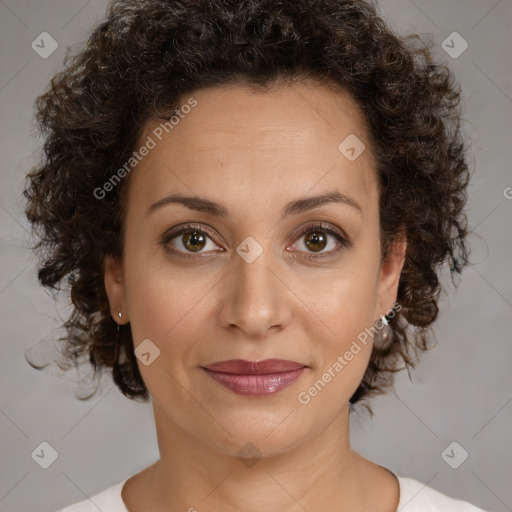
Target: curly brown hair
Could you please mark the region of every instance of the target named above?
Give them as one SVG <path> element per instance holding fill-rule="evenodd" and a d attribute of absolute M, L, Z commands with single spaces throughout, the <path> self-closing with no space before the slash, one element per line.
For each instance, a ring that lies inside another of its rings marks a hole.
<path fill-rule="evenodd" d="M 122 0 L 111 2 L 106 18 L 94 29 L 84 49 L 66 60 L 65 69 L 52 79 L 47 91 L 37 99 L 36 119 L 45 138 L 43 161 L 28 174 L 24 194 L 27 200 L 26 214 L 39 241 L 33 247 L 40 254 L 39 283 L 57 292 L 63 283 L 68 283 L 74 311 L 65 323 L 64 363 L 77 365 L 87 355 L 96 375 L 108 367 L 122 394 L 133 399 L 149 399 L 148 391 L 138 369 L 130 328 L 118 327 L 112 319 L 103 280 L 103 258 L 108 254 L 120 257 L 123 249 L 125 196 L 129 175 L 99 201 L 93 191 L 103 185 L 131 156 L 146 121 L 155 116 L 166 119 L 175 112 L 182 96 L 203 87 L 237 83 L 267 86 L 281 79 L 311 78 L 324 85 L 331 83 L 350 93 L 364 113 L 382 192 L 379 199 L 382 257 L 387 255 L 392 242 L 404 234 L 407 240 L 406 260 L 399 281 L 397 302 L 401 308 L 389 321 L 395 337 L 386 351 L 374 347 L 364 378 L 350 399 L 351 409 L 358 401 L 371 412 L 366 399 L 392 388 L 395 372 L 416 366 L 418 354 L 429 349 L 429 328 L 437 316 L 441 286 L 438 276 L 442 264 L 448 261 L 452 280 L 468 264 L 467 219 L 463 210 L 469 178 L 464 137 L 461 129 L 460 90 L 447 66 L 433 62 L 430 47 L 416 35 L 398 36 L 379 15 L 375 4 L 362 0 L 161 0 Z"/>

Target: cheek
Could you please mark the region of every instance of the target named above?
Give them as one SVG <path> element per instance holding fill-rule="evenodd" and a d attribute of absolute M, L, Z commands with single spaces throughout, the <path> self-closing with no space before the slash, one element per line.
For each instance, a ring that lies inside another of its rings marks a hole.
<path fill-rule="evenodd" d="M 367 245 L 360 244 L 358 249 L 345 259 L 339 269 L 317 276 L 316 286 L 307 286 L 301 279 L 297 279 L 297 296 L 307 297 L 308 313 L 309 322 L 304 321 L 303 328 L 308 330 L 308 337 L 315 345 L 315 359 L 317 364 L 308 387 L 304 390 L 303 400 L 314 399 L 316 405 L 348 401 L 359 385 L 367 368 L 372 349 L 371 328 L 375 322 L 374 314 L 377 297 L 377 279 L 379 262 L 378 255 L 378 247 L 370 244 L 368 239 Z"/>
<path fill-rule="evenodd" d="M 299 275 L 294 278 L 294 293 L 303 300 L 310 309 L 309 317 L 317 320 L 313 323 L 325 333 L 328 347 L 337 348 L 349 339 L 357 336 L 360 332 L 375 322 L 374 313 L 377 300 L 377 291 L 378 259 L 374 256 L 379 248 L 364 249 L 361 243 L 360 250 L 354 251 L 344 259 L 339 267 L 322 273 L 311 274 L 307 279 Z"/>
<path fill-rule="evenodd" d="M 373 325 L 372 306 L 375 301 L 375 291 L 372 280 L 368 278 L 368 273 L 353 273 L 347 276 L 326 280 L 329 292 L 311 298 L 311 311 L 309 315 L 310 324 L 304 329 L 309 329 L 308 339 L 315 345 L 313 374 L 298 391 L 297 398 L 300 404 L 307 405 L 322 415 L 328 409 L 333 414 L 338 410 L 334 404 L 341 406 L 347 402 L 360 384 L 368 365 L 372 349 L 371 331 L 367 329 Z"/>
<path fill-rule="evenodd" d="M 135 351 L 140 344 L 139 354 L 149 352 L 151 359 L 146 366 L 143 359 L 139 357 L 137 362 L 141 376 L 152 396 L 157 400 L 165 403 L 177 400 L 178 396 L 186 404 L 190 399 L 181 387 L 190 388 L 191 369 L 197 365 L 198 344 L 201 337 L 195 332 L 204 323 L 201 319 L 201 304 L 200 299 L 205 292 L 205 285 L 185 278 L 179 279 L 174 275 L 172 280 L 165 275 L 167 271 L 159 271 L 146 265 L 145 270 L 137 273 L 130 282 L 130 286 L 127 290 L 127 297 L 129 305 L 131 329 Z M 151 343 L 143 341 L 150 339 Z"/>
<path fill-rule="evenodd" d="M 341 367 L 332 368 L 340 355 L 343 359 L 340 363 L 343 367 L 344 378 L 349 381 L 358 382 L 366 368 L 371 351 L 371 338 L 365 330 L 373 324 L 372 311 L 372 306 L 375 300 L 375 295 L 371 283 L 352 275 L 350 278 L 331 281 L 332 291 L 329 295 L 329 300 L 322 303 L 319 315 L 329 328 L 326 335 L 321 342 L 321 351 L 323 355 L 321 366 L 324 370 L 341 371 Z"/>
<path fill-rule="evenodd" d="M 197 279 L 190 280 L 190 273 L 170 272 L 169 269 L 152 268 L 148 265 L 145 269 L 135 274 L 127 288 L 127 297 L 130 315 L 130 321 L 135 344 L 141 340 L 147 338 L 153 339 L 160 346 L 165 349 L 173 339 L 172 347 L 179 347 L 179 339 L 176 335 L 192 323 L 197 323 L 198 314 L 201 308 L 200 301 L 205 292 L 205 283 Z"/>

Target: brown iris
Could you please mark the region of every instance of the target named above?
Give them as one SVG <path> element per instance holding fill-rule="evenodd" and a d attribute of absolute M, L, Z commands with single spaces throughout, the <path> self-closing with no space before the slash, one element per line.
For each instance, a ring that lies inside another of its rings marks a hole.
<path fill-rule="evenodd" d="M 313 232 L 312 233 L 305 235 L 306 244 L 308 248 L 312 249 L 316 252 L 316 249 L 321 250 L 325 248 L 326 244 L 326 237 L 323 233 Z"/>
<path fill-rule="evenodd" d="M 194 232 L 186 233 L 182 236 L 184 246 L 193 252 L 197 252 L 204 248 L 205 244 L 205 236 L 195 231 Z M 198 244 L 201 247 L 197 247 Z"/>

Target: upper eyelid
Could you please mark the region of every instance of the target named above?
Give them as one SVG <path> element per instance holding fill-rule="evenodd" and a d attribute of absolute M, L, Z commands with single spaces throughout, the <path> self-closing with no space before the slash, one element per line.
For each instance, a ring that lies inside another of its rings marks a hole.
<path fill-rule="evenodd" d="M 343 230 L 329 222 L 321 221 L 315 221 L 317 222 L 307 223 L 297 228 L 293 231 L 292 236 L 301 236 L 306 233 L 310 231 L 314 231 L 314 229 L 318 229 L 323 230 L 329 232 L 331 231 L 336 234 L 347 240 L 349 239 Z"/>

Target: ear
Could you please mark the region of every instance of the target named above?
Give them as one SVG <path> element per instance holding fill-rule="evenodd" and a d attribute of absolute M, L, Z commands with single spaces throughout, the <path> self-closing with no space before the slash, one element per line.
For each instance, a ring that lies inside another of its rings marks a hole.
<path fill-rule="evenodd" d="M 125 285 L 124 283 L 122 267 L 118 259 L 111 255 L 107 255 L 104 259 L 104 283 L 109 302 L 111 314 L 112 317 L 116 323 L 122 325 L 129 322 L 129 317 L 125 294 Z M 120 312 L 122 316 L 118 316 Z"/>
<path fill-rule="evenodd" d="M 388 256 L 382 261 L 378 281 L 378 297 L 376 314 L 378 318 L 390 312 L 393 306 L 396 302 L 398 291 L 398 287 L 401 273 L 405 260 L 407 243 L 405 238 L 401 238 L 392 243 Z"/>

